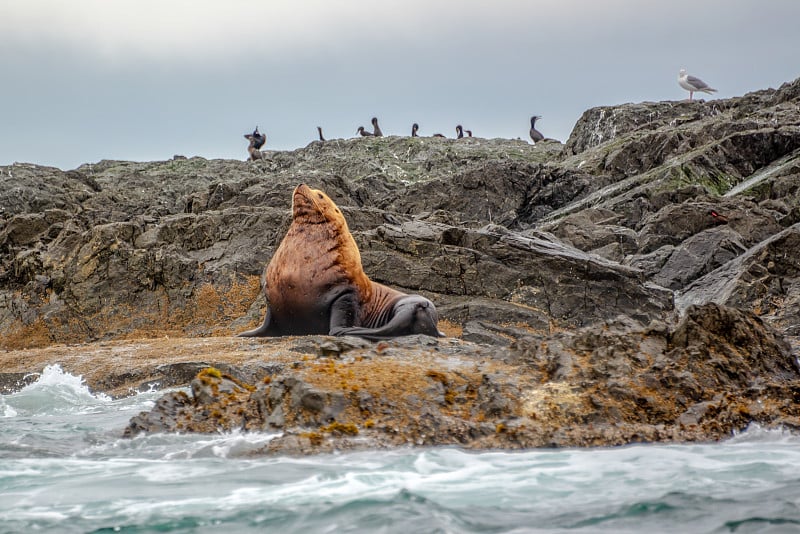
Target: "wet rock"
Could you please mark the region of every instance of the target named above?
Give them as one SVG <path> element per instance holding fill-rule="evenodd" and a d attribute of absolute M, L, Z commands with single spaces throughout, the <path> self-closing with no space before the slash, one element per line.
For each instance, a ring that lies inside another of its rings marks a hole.
<path fill-rule="evenodd" d="M 26 373 L 0 373 L 0 394 L 9 394 L 20 390 L 25 386 L 34 382 L 38 379 L 38 374 Z"/>
<path fill-rule="evenodd" d="M 168 432 L 173 433 L 182 430 L 179 417 L 186 408 L 191 405 L 191 400 L 185 392 L 180 391 L 167 394 L 158 399 L 152 410 L 148 412 L 143 412 L 132 418 L 124 431 L 123 436 L 129 438 L 142 433 L 153 433 Z"/>
<path fill-rule="evenodd" d="M 780 335 L 751 313 L 711 304 L 692 307 L 669 323 L 653 322 L 645 326 L 624 316 L 588 328 L 519 338 L 511 345 L 500 346 L 431 338 L 427 349 L 402 339 L 353 349 L 346 359 L 322 356 L 274 376 L 266 376 L 258 387 L 231 383 L 226 390 L 224 377 L 213 378 L 212 387 L 196 390 L 192 402 L 169 395 L 150 412 L 132 419 L 128 435 L 148 428 L 181 428 L 185 431 L 202 432 L 243 428 L 282 432 L 263 452 L 303 453 L 410 445 L 457 445 L 474 449 L 615 444 L 652 440 L 681 441 L 720 439 L 754 421 L 765 426 L 788 424 L 800 415 L 796 399 L 800 394 L 800 371 L 789 347 Z"/>

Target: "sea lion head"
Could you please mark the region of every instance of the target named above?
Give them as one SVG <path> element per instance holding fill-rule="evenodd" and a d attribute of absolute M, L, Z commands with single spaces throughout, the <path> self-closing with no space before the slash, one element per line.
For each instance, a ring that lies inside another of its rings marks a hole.
<path fill-rule="evenodd" d="M 338 272 L 345 272 L 353 285 L 357 287 L 361 295 L 368 295 L 371 290 L 370 282 L 362 269 L 360 253 L 342 212 L 330 198 L 323 191 L 311 188 L 305 184 L 300 184 L 294 190 L 292 200 L 292 222 L 289 232 L 299 245 L 308 250 L 315 247 L 320 251 L 315 261 L 323 264 L 332 252 L 335 258 L 334 262 Z M 331 265 L 323 265 L 327 269 Z"/>
<path fill-rule="evenodd" d="M 335 226 L 340 232 L 349 233 L 346 221 L 342 213 L 333 201 L 323 191 L 311 188 L 305 184 L 299 184 L 293 192 L 292 205 L 293 220 L 309 224 L 319 224 L 326 223 Z"/>

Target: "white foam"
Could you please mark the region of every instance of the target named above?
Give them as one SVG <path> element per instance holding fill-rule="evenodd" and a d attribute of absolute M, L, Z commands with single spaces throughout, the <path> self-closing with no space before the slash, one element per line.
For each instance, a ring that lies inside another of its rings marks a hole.
<path fill-rule="evenodd" d="M 800 435 L 790 429 L 784 427 L 770 428 L 765 428 L 756 423 L 751 423 L 742 432 L 734 432 L 733 436 L 727 441 L 730 443 L 792 443 L 796 445 L 800 445 Z"/>
<path fill-rule="evenodd" d="M 3 396 L 0 396 L 0 418 L 9 418 L 15 417 L 19 414 L 13 407 L 8 405 L 4 400 Z"/>
<path fill-rule="evenodd" d="M 82 409 L 112 402 L 111 398 L 102 393 L 93 394 L 85 383 L 83 377 L 64 372 L 59 364 L 46 366 L 36 381 L 23 387 L 20 391 L 6 396 L 6 403 L 11 406 L 17 411 L 29 415 L 53 413 L 77 412 Z"/>
<path fill-rule="evenodd" d="M 176 461 L 209 458 L 237 458 L 259 450 L 281 433 L 245 432 L 237 431 L 214 434 L 172 434 L 162 433 L 140 434 L 132 438 L 119 438 L 109 442 L 99 444 L 80 452 L 79 456 L 98 457 L 112 456 Z"/>

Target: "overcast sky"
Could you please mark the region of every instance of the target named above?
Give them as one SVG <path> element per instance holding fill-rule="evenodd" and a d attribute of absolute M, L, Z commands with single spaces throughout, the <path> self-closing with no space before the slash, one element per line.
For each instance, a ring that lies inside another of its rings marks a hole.
<path fill-rule="evenodd" d="M 102 159 L 163 160 L 176 155 L 246 159 L 246 141 L 242 136 L 258 125 L 268 138 L 266 148 L 285 150 L 303 147 L 316 138 L 316 125 L 330 138 L 355 136 L 356 128 L 377 115 L 385 135 L 409 135 L 412 122 L 419 122 L 422 136 L 440 132 L 453 137 L 458 123 L 480 136 L 528 139 L 529 117 L 536 113 L 544 118 L 537 125 L 546 136 L 565 141 L 581 113 L 591 106 L 687 98 L 675 79 L 681 66 L 720 90 L 713 98 L 726 98 L 800 78 L 800 0 L 491 0 L 261 0 L 0 0 L 0 165 L 26 161 L 69 169 Z"/>

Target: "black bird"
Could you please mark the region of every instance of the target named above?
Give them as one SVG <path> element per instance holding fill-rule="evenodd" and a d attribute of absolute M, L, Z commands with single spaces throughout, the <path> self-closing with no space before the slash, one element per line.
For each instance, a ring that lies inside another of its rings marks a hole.
<path fill-rule="evenodd" d="M 318 126 L 317 128 L 319 136 L 319 140 L 323 142 L 325 141 L 325 138 L 323 136 L 322 130 L 321 127 Z"/>
<path fill-rule="evenodd" d="M 531 126 L 529 134 L 534 143 L 534 144 L 545 139 L 542 133 L 538 131 L 535 127 L 535 123 L 537 119 L 541 119 L 541 116 L 531 116 Z"/>
<path fill-rule="evenodd" d="M 470 130 L 465 130 L 465 134 L 466 133 L 468 137 L 473 137 L 472 131 Z"/>
<path fill-rule="evenodd" d="M 248 151 L 251 161 L 264 158 L 259 149 L 266 143 L 266 135 L 259 132 L 257 127 L 251 134 L 245 134 L 244 137 L 249 140 Z"/>
<path fill-rule="evenodd" d="M 460 139 L 464 137 L 463 129 L 461 125 L 457 125 L 456 128 L 457 135 L 457 139 Z"/>
<path fill-rule="evenodd" d="M 382 132 L 378 124 L 378 119 L 374 116 L 371 120 L 371 122 L 374 128 L 373 134 L 372 135 L 376 137 L 380 137 L 383 136 Z"/>
<path fill-rule="evenodd" d="M 366 131 L 364 127 L 363 126 L 359 126 L 357 130 L 357 133 L 364 137 L 369 136 L 373 136 L 373 133 Z"/>
<path fill-rule="evenodd" d="M 411 136 L 414 137 L 418 137 L 418 132 L 419 126 L 417 123 L 413 123 L 415 124 L 412 124 L 412 129 Z"/>
<path fill-rule="evenodd" d="M 252 142 L 253 148 L 259 149 L 265 144 L 266 140 L 266 135 L 259 132 L 258 127 L 250 134 L 246 134 L 243 136 Z"/>

